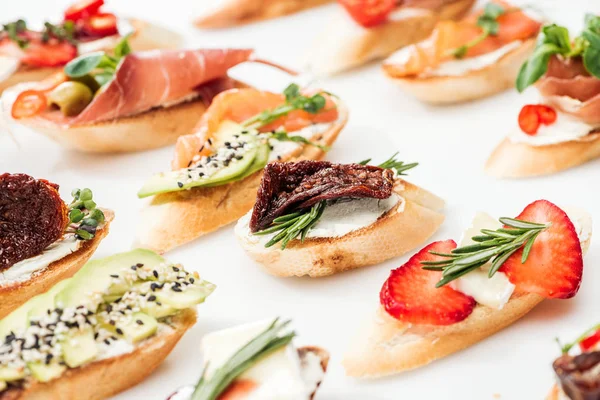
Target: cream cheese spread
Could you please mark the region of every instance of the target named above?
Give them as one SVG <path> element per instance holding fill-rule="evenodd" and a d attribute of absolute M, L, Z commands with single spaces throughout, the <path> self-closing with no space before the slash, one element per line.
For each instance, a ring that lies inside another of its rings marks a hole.
<path fill-rule="evenodd" d="M 529 135 L 525 133 L 517 126 L 514 127 L 512 132 L 508 137 L 511 142 L 516 143 L 521 143 L 533 146 L 545 146 L 580 139 L 586 136 L 594 130 L 600 127 L 587 124 L 578 119 L 556 109 L 557 114 L 557 118 L 555 122 L 550 125 L 540 125 L 535 135 Z"/>

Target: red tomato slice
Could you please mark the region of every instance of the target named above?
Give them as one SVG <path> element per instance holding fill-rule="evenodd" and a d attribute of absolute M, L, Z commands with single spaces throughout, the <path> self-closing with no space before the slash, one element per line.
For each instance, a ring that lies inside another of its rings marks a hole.
<path fill-rule="evenodd" d="M 553 108 L 546 105 L 538 105 L 537 111 L 540 118 L 540 121 L 542 124 L 549 125 L 553 124 L 556 120 L 557 118 L 557 114 L 555 110 Z"/>
<path fill-rule="evenodd" d="M 582 351 L 588 351 L 596 346 L 600 341 L 600 330 L 597 331 L 580 342 L 579 345 Z"/>
<path fill-rule="evenodd" d="M 32 117 L 39 114 L 45 110 L 47 106 L 47 100 L 44 93 L 36 90 L 26 90 L 19 94 L 17 98 L 13 104 L 11 114 L 13 118 L 18 119 Z"/>
<path fill-rule="evenodd" d="M 118 33 L 117 18 L 114 14 L 110 13 L 100 13 L 91 16 L 84 21 L 83 26 L 83 30 L 88 34 L 92 36 L 107 36 L 114 35 Z"/>
<path fill-rule="evenodd" d="M 531 135 L 535 135 L 539 129 L 540 123 L 540 117 L 537 111 L 537 105 L 525 105 L 521 110 L 518 117 L 518 121 L 520 129 L 525 133 Z"/>
<path fill-rule="evenodd" d="M 384 23 L 387 19 L 388 16 L 396 6 L 396 0 L 337 0 L 348 12 L 357 23 L 367 28 L 375 26 Z"/>
<path fill-rule="evenodd" d="M 77 47 L 68 42 L 53 39 L 46 43 L 39 41 L 31 41 L 24 50 L 24 54 L 21 58 L 21 62 L 26 65 L 37 67 L 48 67 L 61 66 L 66 64 L 77 56 Z"/>
<path fill-rule="evenodd" d="M 104 0 L 82 0 L 72 5 L 65 11 L 64 16 L 64 20 L 70 20 L 75 22 L 92 15 L 98 13 L 100 7 L 104 4 Z"/>

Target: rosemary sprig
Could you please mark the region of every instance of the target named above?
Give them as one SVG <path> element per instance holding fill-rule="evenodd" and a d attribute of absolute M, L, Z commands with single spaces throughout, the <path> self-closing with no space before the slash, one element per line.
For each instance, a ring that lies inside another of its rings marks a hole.
<path fill-rule="evenodd" d="M 23 19 L 19 19 L 19 20 L 2 25 L 2 29 L 0 33 L 4 33 L 8 38 L 16 43 L 22 49 L 26 48 L 29 42 L 29 41 L 21 35 L 27 31 L 27 24 Z"/>
<path fill-rule="evenodd" d="M 93 193 L 89 188 L 75 189 L 72 192 L 73 200 L 68 207 L 69 211 L 69 226 L 67 232 L 76 234 L 77 239 L 82 240 L 89 240 L 94 238 L 97 227 L 105 221 L 105 217 L 102 211 L 96 207 L 96 204 L 93 199 Z"/>
<path fill-rule="evenodd" d="M 402 176 L 406 176 L 405 172 L 409 170 L 418 166 L 418 163 L 414 163 L 406 164 L 402 161 L 398 161 L 396 158 L 399 152 L 395 152 L 390 158 L 378 165 L 378 167 L 386 169 L 391 169 L 395 171 L 397 175 Z M 358 163 L 362 165 L 366 165 L 370 163 L 372 159 L 369 158 Z"/>
<path fill-rule="evenodd" d="M 574 341 L 563 345 L 560 341 L 559 338 L 555 338 L 555 339 L 561 350 L 561 354 L 567 354 L 574 347 L 586 339 L 591 335 L 600 330 L 600 324 L 596 324 L 577 337 Z"/>
<path fill-rule="evenodd" d="M 525 263 L 529 255 L 534 242 L 540 233 L 550 227 L 550 224 L 542 224 L 509 218 L 500 218 L 499 221 L 509 228 L 502 228 L 495 230 L 481 229 L 482 235 L 471 238 L 477 243 L 453 249 L 450 254 L 431 252 L 429 253 L 446 258 L 439 261 L 422 261 L 423 269 L 438 271 L 442 271 L 442 278 L 435 286 L 440 287 L 468 273 L 481 267 L 491 261 L 492 263 L 488 275 L 490 279 L 513 254 L 523 247 L 521 262 Z"/>
<path fill-rule="evenodd" d="M 229 386 L 240 375 L 266 356 L 290 343 L 295 335 L 294 331 L 280 337 L 280 332 L 289 325 L 290 321 L 280 322 L 276 318 L 271 325 L 265 330 L 240 349 L 219 368 L 215 371 L 211 377 L 207 377 L 207 369 L 206 366 L 196 386 L 191 398 L 193 400 L 216 400 Z"/>

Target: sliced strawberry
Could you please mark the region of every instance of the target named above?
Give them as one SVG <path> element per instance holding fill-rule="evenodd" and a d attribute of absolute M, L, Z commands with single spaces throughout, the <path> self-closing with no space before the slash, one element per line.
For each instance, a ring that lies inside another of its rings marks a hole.
<path fill-rule="evenodd" d="M 600 330 L 598 330 L 592 334 L 581 341 L 579 344 L 580 349 L 585 352 L 585 351 L 589 351 L 595 347 L 600 341 Z"/>
<path fill-rule="evenodd" d="M 457 291 L 446 285 L 440 288 L 435 287 L 436 283 L 441 279 L 442 273 L 438 271 L 429 271 L 422 269 L 421 261 L 437 261 L 445 258 L 428 253 L 432 251 L 443 253 L 448 253 L 458 246 L 453 240 L 439 242 L 433 242 L 411 258 L 407 263 L 391 272 L 390 276 L 384 284 L 380 293 L 380 301 L 388 313 L 395 318 L 402 321 L 415 324 L 448 325 L 464 320 L 469 316 L 476 305 L 476 301 L 471 297 Z"/>
<path fill-rule="evenodd" d="M 74 45 L 66 41 L 59 41 L 52 39 L 46 43 L 39 41 L 30 41 L 24 51 L 21 61 L 24 64 L 36 67 L 48 67 L 61 66 L 66 64 L 77 56 L 77 47 Z"/>
<path fill-rule="evenodd" d="M 551 202 L 544 200 L 538 200 L 527 206 L 517 218 L 521 220 L 538 223 L 551 224 L 549 228 L 541 232 L 535 241 L 525 263 L 521 263 L 523 249 L 519 250 L 505 262 L 501 268 L 502 272 L 506 273 L 511 283 L 515 284 L 517 289 L 524 292 L 534 293 L 551 298 L 569 298 L 574 296 L 580 287 L 583 270 L 583 263 L 581 245 L 574 226 L 565 212 Z"/>

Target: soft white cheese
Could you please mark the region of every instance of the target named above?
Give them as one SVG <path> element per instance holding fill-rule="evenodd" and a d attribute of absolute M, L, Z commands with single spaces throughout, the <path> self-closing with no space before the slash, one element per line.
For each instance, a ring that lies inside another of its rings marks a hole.
<path fill-rule="evenodd" d="M 20 63 L 19 59 L 15 57 L 0 55 L 0 82 L 6 80 L 12 76 L 16 72 L 19 67 Z"/>
<path fill-rule="evenodd" d="M 284 348 L 266 357 L 246 371 L 238 379 L 250 380 L 258 385 L 255 389 L 245 397 L 249 400 L 308 400 L 318 384 L 322 379 L 324 373 L 319 363 L 312 358 L 300 359 L 297 349 L 293 345 L 289 345 Z M 202 349 L 204 356 L 204 364 L 208 365 L 207 376 L 211 376 L 217 368 L 221 366 L 236 352 L 268 327 L 273 321 L 269 320 L 244 325 L 211 333 L 205 336 L 202 341 Z"/>
<path fill-rule="evenodd" d="M 490 265 L 489 264 L 467 274 L 451 283 L 452 287 L 459 291 L 472 297 L 480 304 L 501 310 L 511 297 L 515 287 L 508 279 L 504 273 L 498 272 L 489 279 L 488 274 Z M 494 230 L 501 227 L 500 223 L 489 215 L 480 211 L 475 216 L 470 227 L 464 232 L 460 242 L 460 246 L 470 245 L 474 243 L 471 238 L 480 234 L 481 229 L 489 229 Z"/>
<path fill-rule="evenodd" d="M 0 274 L 0 285 L 4 285 L 30 278 L 33 273 L 47 267 L 52 263 L 61 259 L 78 250 L 81 245 L 81 241 L 76 239 L 74 235 L 70 234 L 49 246 L 39 255 L 23 260 L 15 264 Z"/>
<path fill-rule="evenodd" d="M 103 341 L 97 343 L 99 353 L 96 359 L 96 361 L 115 357 L 133 352 L 135 350 L 135 346 L 127 341 L 122 339 L 112 340 L 107 344 Z"/>
<path fill-rule="evenodd" d="M 541 125 L 535 135 L 529 135 L 525 133 L 517 126 L 513 128 L 512 132 L 509 136 L 509 140 L 514 143 L 522 143 L 533 146 L 542 146 L 576 140 L 586 136 L 595 129 L 600 127 L 587 124 L 576 118 L 557 110 L 557 119 L 552 125 Z"/>
<path fill-rule="evenodd" d="M 282 157 L 295 151 L 302 146 L 302 144 L 290 141 L 282 141 L 271 139 L 268 141 L 272 148 L 269 157 L 269 162 L 276 160 L 280 157 Z M 288 132 L 288 136 L 300 136 L 311 141 L 316 135 L 325 133 L 335 123 L 318 123 L 316 124 L 310 125 L 300 130 Z"/>
<path fill-rule="evenodd" d="M 114 48 L 117 44 L 124 36 L 135 33 L 135 29 L 128 19 L 123 18 L 119 18 L 117 22 L 117 26 L 119 34 L 85 42 L 78 43 L 78 54 L 84 54 Z"/>
<path fill-rule="evenodd" d="M 572 206 L 564 206 L 566 207 L 561 207 L 567 214 L 569 218 L 572 222 L 574 226 L 577 233 L 579 239 L 582 245 L 582 253 L 585 254 L 589 247 L 591 239 L 592 231 L 592 219 L 590 214 L 586 211 L 582 209 Z"/>

